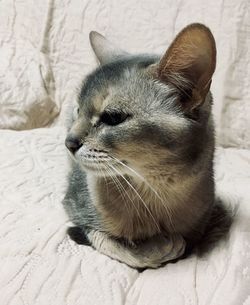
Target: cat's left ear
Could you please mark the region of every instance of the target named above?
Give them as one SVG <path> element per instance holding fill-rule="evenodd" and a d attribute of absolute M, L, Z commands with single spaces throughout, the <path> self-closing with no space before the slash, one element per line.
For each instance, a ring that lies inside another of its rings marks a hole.
<path fill-rule="evenodd" d="M 188 110 L 193 110 L 203 103 L 210 88 L 212 76 L 215 70 L 216 62 L 216 47 L 214 38 L 210 30 L 205 26 L 201 24 L 191 24 L 182 30 L 177 36 L 165 54 L 161 59 L 156 70 L 156 77 L 165 83 L 171 83 L 179 90 L 182 95 L 182 106 Z"/>
<path fill-rule="evenodd" d="M 128 55 L 128 53 L 122 50 L 99 33 L 95 31 L 91 31 L 89 35 L 90 42 L 93 50 L 101 65 L 106 64 L 123 57 Z"/>

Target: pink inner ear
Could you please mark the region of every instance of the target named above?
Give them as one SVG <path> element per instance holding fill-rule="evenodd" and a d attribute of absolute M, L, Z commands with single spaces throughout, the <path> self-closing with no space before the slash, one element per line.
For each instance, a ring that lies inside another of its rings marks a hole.
<path fill-rule="evenodd" d="M 195 88 L 196 96 L 200 95 L 200 99 L 204 99 L 208 91 L 212 76 L 214 72 L 216 63 L 216 51 L 215 42 L 212 34 L 208 28 L 200 24 L 191 24 L 182 30 L 177 36 L 161 60 L 158 67 L 158 77 L 164 82 L 170 82 L 181 90 L 189 90 Z"/>

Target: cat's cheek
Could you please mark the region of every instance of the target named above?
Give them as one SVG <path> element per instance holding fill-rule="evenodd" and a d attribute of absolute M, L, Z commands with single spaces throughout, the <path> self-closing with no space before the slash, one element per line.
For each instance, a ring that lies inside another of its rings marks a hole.
<path fill-rule="evenodd" d="M 116 147 L 116 140 L 114 136 L 112 134 L 108 133 L 109 134 L 104 134 L 101 138 L 101 142 L 103 146 L 107 149 L 115 149 Z"/>
<path fill-rule="evenodd" d="M 98 141 L 100 144 L 100 146 L 107 150 L 111 150 L 116 148 L 117 144 L 117 137 L 113 131 L 105 128 L 99 133 L 98 137 Z"/>

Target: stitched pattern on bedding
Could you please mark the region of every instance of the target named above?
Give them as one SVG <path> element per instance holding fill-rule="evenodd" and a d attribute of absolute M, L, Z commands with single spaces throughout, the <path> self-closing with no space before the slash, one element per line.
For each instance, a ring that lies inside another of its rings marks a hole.
<path fill-rule="evenodd" d="M 209 254 L 201 258 L 193 256 L 176 264 L 170 264 L 158 270 L 148 270 L 140 273 L 97 252 L 89 247 L 77 245 L 66 236 L 66 229 L 69 224 L 61 203 L 66 188 L 67 156 L 63 143 L 65 131 L 59 128 L 52 128 L 18 132 L 0 131 L 0 198 L 0 259 L 1 263 L 0 284 L 1 305 L 16 305 L 20 304 L 33 305 L 43 304 L 60 305 L 66 304 L 135 305 L 170 304 L 170 305 L 199 304 L 221 305 L 226 303 L 234 305 L 247 304 L 250 292 L 250 234 L 249 230 L 250 214 L 249 204 L 250 198 L 248 191 L 250 183 L 250 153 L 246 150 L 218 148 L 216 156 L 216 174 L 218 191 L 225 201 L 237 207 L 237 215 L 229 241 L 224 241 Z"/>

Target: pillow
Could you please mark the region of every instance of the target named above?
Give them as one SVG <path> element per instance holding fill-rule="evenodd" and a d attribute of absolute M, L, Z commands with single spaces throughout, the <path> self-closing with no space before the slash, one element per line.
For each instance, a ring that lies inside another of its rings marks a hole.
<path fill-rule="evenodd" d="M 50 46 L 49 30 L 51 25 L 51 13 L 53 9 L 51 1 L 37 1 L 33 0 L 17 1 L 2 0 L 0 3 L 0 128 L 16 129 L 16 130 L 36 128 L 50 124 L 59 111 L 54 99 L 54 82 L 49 60 Z"/>
<path fill-rule="evenodd" d="M 54 85 L 53 76 L 47 56 L 26 41 L 20 41 L 4 46 L 0 50 L 0 129 L 13 129 L 17 130 L 41 127 L 49 124 L 58 113 L 59 110 L 54 100 Z"/>

